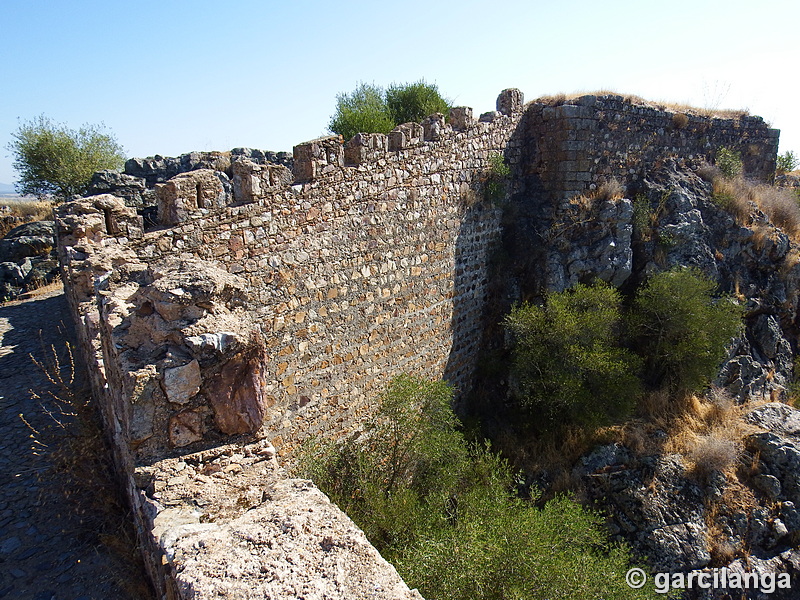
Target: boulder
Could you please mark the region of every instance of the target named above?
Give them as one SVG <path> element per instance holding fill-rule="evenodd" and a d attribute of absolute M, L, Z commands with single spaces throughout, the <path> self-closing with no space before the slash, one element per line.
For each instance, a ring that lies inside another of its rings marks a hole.
<path fill-rule="evenodd" d="M 132 208 L 141 209 L 146 205 L 146 182 L 143 178 L 121 173 L 115 170 L 105 170 L 94 173 L 92 177 L 86 196 L 105 194 L 111 194 L 124 200 L 125 205 Z"/>
<path fill-rule="evenodd" d="M 0 262 L 13 262 L 17 263 L 24 261 L 26 257 L 46 256 L 52 251 L 55 245 L 55 225 L 53 221 L 35 221 L 18 226 L 8 232 L 0 242 Z"/>

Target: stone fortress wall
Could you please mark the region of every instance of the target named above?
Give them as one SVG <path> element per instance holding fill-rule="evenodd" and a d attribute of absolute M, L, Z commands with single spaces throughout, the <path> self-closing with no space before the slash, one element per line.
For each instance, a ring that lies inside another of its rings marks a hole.
<path fill-rule="evenodd" d="M 120 471 L 133 504 L 152 573 L 160 592 L 177 598 L 202 597 L 216 585 L 233 585 L 224 573 L 210 576 L 206 566 L 236 556 L 240 519 L 265 505 L 284 479 L 273 463 L 274 449 L 289 459 L 308 436 L 337 437 L 354 431 L 371 412 L 379 392 L 391 377 L 406 372 L 450 381 L 462 395 L 470 390 L 480 349 L 492 257 L 502 235 L 504 206 L 542 191 L 554 199 L 587 190 L 614 176 L 626 182 L 658 159 L 676 154 L 709 159 L 721 145 L 741 150 L 750 176 L 767 178 L 773 170 L 778 134 L 756 117 L 721 119 L 690 115 L 688 125 L 678 127 L 672 114 L 612 96 L 586 97 L 558 106 L 535 102 L 524 108 L 520 91 L 502 91 L 495 111 L 474 119 L 470 108 L 453 108 L 448 121 L 434 114 L 421 124 L 403 124 L 386 136 L 361 134 L 344 144 L 337 136 L 296 145 L 292 161 L 249 151 L 194 156 L 171 164 L 165 176 L 157 158 L 130 162 L 125 175 L 105 174 L 94 191 L 110 191 L 63 205 L 58 216 L 59 251 L 67 294 L 78 323 L 84 359 L 91 365 L 94 389 L 102 405 Z M 493 154 L 502 154 L 512 170 L 503 199 L 494 203 L 483 199 Z M 147 230 L 134 209 L 144 197 L 156 198 L 158 224 Z M 196 497 L 216 497 L 221 485 L 237 497 L 238 512 L 221 500 L 198 508 Z M 224 539 L 210 556 L 207 544 L 180 542 L 203 535 Z M 287 488 L 306 499 L 312 488 L 291 484 Z M 309 547 L 318 547 L 311 534 L 301 537 Z"/>

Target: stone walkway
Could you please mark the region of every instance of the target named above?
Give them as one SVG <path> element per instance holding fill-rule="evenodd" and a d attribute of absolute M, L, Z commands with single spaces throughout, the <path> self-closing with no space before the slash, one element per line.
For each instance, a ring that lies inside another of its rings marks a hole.
<path fill-rule="evenodd" d="M 45 373 L 32 362 L 31 355 L 43 363 L 52 363 L 52 348 L 57 348 L 62 377 L 69 378 L 69 359 L 65 344 L 73 335 L 65 298 L 58 288 L 28 299 L 0 305 L 0 600 L 148 600 L 152 599 L 135 547 L 132 529 L 125 520 L 125 509 L 112 482 L 94 407 L 87 403 L 77 416 L 63 416 L 73 410 L 55 399 L 66 394 L 48 383 Z M 74 385 L 78 398 L 89 398 L 78 383 Z M 42 398 L 33 399 L 30 389 Z"/>

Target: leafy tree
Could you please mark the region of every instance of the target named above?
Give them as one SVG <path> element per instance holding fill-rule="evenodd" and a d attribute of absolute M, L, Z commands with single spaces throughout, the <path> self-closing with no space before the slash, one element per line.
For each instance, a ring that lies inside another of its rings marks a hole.
<path fill-rule="evenodd" d="M 330 131 L 342 135 L 345 139 L 349 139 L 358 133 L 388 133 L 395 126 L 386 103 L 383 89 L 378 86 L 364 83 L 360 83 L 354 91 L 348 94 L 344 93 L 337 95 L 337 102 L 336 113 L 332 116 L 329 126 Z"/>
<path fill-rule="evenodd" d="M 636 295 L 630 321 L 636 336 L 635 345 L 645 362 L 645 372 L 649 384 L 656 386 L 664 386 L 676 392 L 694 392 L 707 385 L 714 376 L 725 355 L 727 343 L 742 330 L 741 310 L 730 298 L 715 298 L 716 283 L 696 269 L 674 269 L 653 275 Z"/>
<path fill-rule="evenodd" d="M 540 507 L 516 494 L 514 475 L 507 462 L 485 445 L 468 444 L 457 429 L 458 423 L 450 408 L 451 392 L 445 384 L 403 376 L 392 381 L 383 397 L 376 417 L 357 438 L 307 449 L 306 472 L 362 529 L 386 558 L 393 562 L 409 585 L 418 588 L 427 599 L 562 599 L 577 600 L 654 598 L 652 590 L 631 590 L 623 581 L 631 558 L 623 548 L 607 542 L 600 517 L 562 496 Z"/>
<path fill-rule="evenodd" d="M 59 201 L 76 194 L 84 194 L 94 172 L 105 169 L 120 169 L 125 159 L 122 148 L 112 134 L 105 132 L 103 126 L 83 125 L 79 130 L 73 130 L 62 124 L 55 123 L 43 115 L 22 124 L 14 134 L 9 146 L 14 155 L 14 167 L 20 175 L 20 181 L 16 186 L 19 193 L 42 197 L 53 194 Z"/>
<path fill-rule="evenodd" d="M 597 425 L 628 416 L 641 389 L 636 374 L 639 359 L 621 346 L 621 297 L 614 288 L 603 282 L 592 286 L 579 285 L 572 289 L 548 295 L 545 305 L 525 304 L 515 307 L 504 321 L 514 340 L 511 370 L 512 392 L 522 405 L 551 425 L 555 423 L 569 423 L 583 425 Z"/>
<path fill-rule="evenodd" d="M 448 115 L 451 104 L 447 99 L 443 98 L 435 84 L 428 84 L 423 80 L 414 83 L 406 84 L 391 84 L 385 93 L 386 102 L 391 116 L 395 124 L 400 124 L 410 122 L 419 122 L 426 117 L 435 113 L 440 113 Z"/>
<path fill-rule="evenodd" d="M 417 122 L 436 112 L 449 113 L 450 103 L 440 95 L 437 85 L 421 81 L 409 84 L 393 84 L 386 90 L 373 84 L 360 83 L 353 92 L 338 94 L 336 110 L 329 123 L 329 130 L 348 139 L 359 133 L 389 133 L 396 125 L 413 121 Z"/>

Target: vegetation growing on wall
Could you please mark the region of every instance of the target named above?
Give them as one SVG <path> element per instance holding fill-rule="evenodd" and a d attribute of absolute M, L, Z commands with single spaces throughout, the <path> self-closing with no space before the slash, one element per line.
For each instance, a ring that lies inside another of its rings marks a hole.
<path fill-rule="evenodd" d="M 776 170 L 777 174 L 783 174 L 794 171 L 800 164 L 800 158 L 799 160 L 793 151 L 787 151 L 777 157 Z"/>
<path fill-rule="evenodd" d="M 393 379 L 383 396 L 377 414 L 359 435 L 340 444 L 323 443 L 308 450 L 304 471 L 363 529 L 373 544 L 394 564 L 410 587 L 417 587 L 426 599 L 544 599 L 649 598 L 654 596 L 651 591 L 630 589 L 623 579 L 631 561 L 625 548 L 608 543 L 599 516 L 561 496 L 540 507 L 518 495 L 512 470 L 488 445 L 469 444 L 458 430 L 458 422 L 450 407 L 451 391 L 443 382 L 429 382 L 406 375 Z"/>
<path fill-rule="evenodd" d="M 426 117 L 437 112 L 449 115 L 450 102 L 441 95 L 436 85 L 421 80 L 413 83 L 393 84 L 385 90 L 379 86 L 372 84 L 360 83 L 353 92 L 337 94 L 336 110 L 329 123 L 329 130 L 348 139 L 359 133 L 388 133 L 397 125 L 408 122 L 419 122 Z"/>

